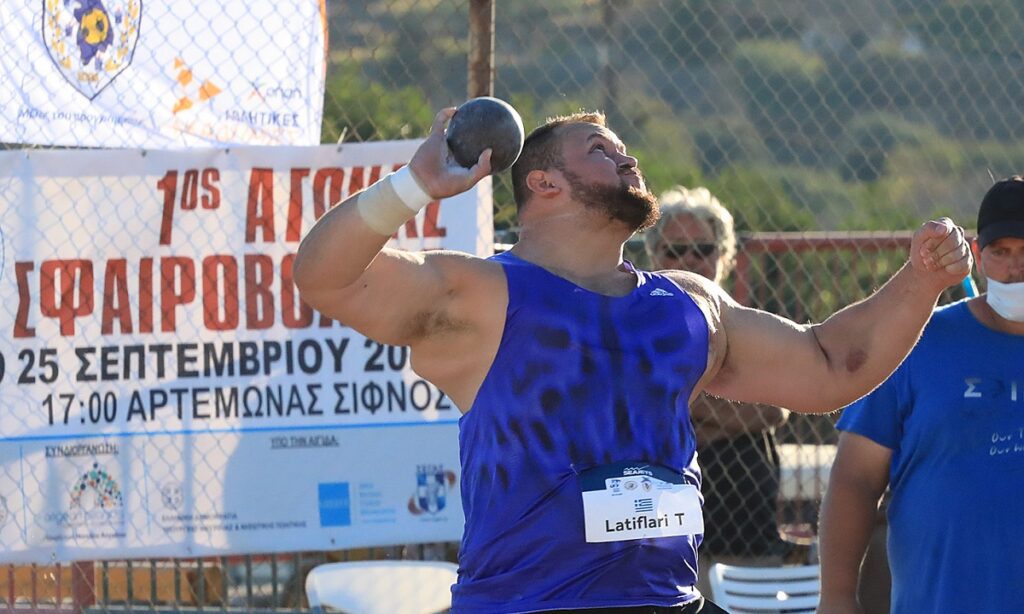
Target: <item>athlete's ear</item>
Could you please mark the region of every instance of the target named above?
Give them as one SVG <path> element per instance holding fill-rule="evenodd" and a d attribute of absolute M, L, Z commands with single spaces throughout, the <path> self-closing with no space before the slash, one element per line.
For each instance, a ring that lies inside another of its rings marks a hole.
<path fill-rule="evenodd" d="M 526 185 L 538 198 L 552 198 L 560 194 L 563 188 L 564 178 L 559 171 L 543 170 L 532 170 L 526 177 Z"/>

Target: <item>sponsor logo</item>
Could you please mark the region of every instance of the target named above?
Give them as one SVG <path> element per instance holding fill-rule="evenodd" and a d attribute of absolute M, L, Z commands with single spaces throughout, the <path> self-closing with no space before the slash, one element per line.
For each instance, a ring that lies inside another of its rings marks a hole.
<path fill-rule="evenodd" d="M 318 504 L 321 527 L 331 527 L 348 526 L 352 525 L 351 516 L 351 500 L 349 482 L 340 482 L 336 483 L 318 483 Z"/>
<path fill-rule="evenodd" d="M 200 81 L 195 75 L 192 68 L 187 65 L 181 58 L 175 58 L 173 65 L 174 78 L 177 97 L 172 108 L 172 115 L 176 115 L 205 103 L 222 92 L 221 88 L 208 79 Z"/>
<path fill-rule="evenodd" d="M 447 470 L 441 464 L 424 464 L 417 466 L 416 475 L 416 491 L 410 499 L 408 506 L 410 513 L 417 516 L 424 514 L 436 514 L 440 512 L 446 507 L 448 491 L 455 486 L 456 476 L 453 471 Z"/>
<path fill-rule="evenodd" d="M 118 527 L 124 525 L 124 513 L 123 494 L 117 482 L 109 472 L 95 461 L 91 468 L 84 472 L 71 488 L 69 506 L 67 512 L 61 511 L 49 512 L 43 517 L 46 521 L 59 525 L 71 527 L 90 526 L 107 526 Z"/>
<path fill-rule="evenodd" d="M 165 507 L 174 510 L 180 509 L 184 501 L 184 494 L 182 484 L 178 482 L 168 482 L 160 486 L 161 501 Z"/>
<path fill-rule="evenodd" d="M 92 468 L 84 473 L 72 489 L 70 502 L 72 509 L 89 510 L 93 509 L 108 510 L 119 509 L 123 507 L 123 495 L 115 479 L 98 463 L 93 463 Z"/>
<path fill-rule="evenodd" d="M 297 87 L 278 84 L 257 82 L 250 82 L 252 86 L 252 90 L 247 98 L 251 99 L 256 99 L 268 104 L 269 100 L 290 100 L 294 98 L 302 98 L 305 94 Z"/>
<path fill-rule="evenodd" d="M 649 296 L 674 296 L 674 294 L 663 289 L 659 288 L 656 288 L 650 292 Z"/>
<path fill-rule="evenodd" d="M 42 0 L 42 30 L 44 44 L 52 61 L 65 80 L 89 100 L 93 99 L 130 65 L 139 36 L 142 14 L 142 0 Z"/>

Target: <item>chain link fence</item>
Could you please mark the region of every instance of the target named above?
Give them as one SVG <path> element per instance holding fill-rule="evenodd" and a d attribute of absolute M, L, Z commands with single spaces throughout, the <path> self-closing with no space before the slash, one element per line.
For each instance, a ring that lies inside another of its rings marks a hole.
<path fill-rule="evenodd" d="M 493 45 L 493 94 L 514 103 L 529 130 L 548 116 L 584 109 L 602 109 L 658 193 L 675 185 L 706 186 L 733 212 L 740 238 L 737 270 L 724 284 L 742 302 L 802 321 L 818 321 L 839 307 L 866 295 L 897 269 L 904 258 L 910 230 L 929 217 L 945 215 L 972 229 L 978 202 L 991 181 L 1024 169 L 1024 118 L 1017 103 L 1024 98 L 1024 6 L 1011 0 L 856 0 L 840 3 L 817 0 L 549 0 L 545 2 L 458 0 L 329 0 L 324 7 L 328 41 L 321 143 L 343 143 L 423 137 L 436 109 L 488 91 L 491 65 L 479 66 Z M 174 606 L 207 609 L 302 609 L 301 582 L 305 570 L 318 561 L 366 557 L 455 558 L 456 543 L 336 553 L 165 561 L 110 562 L 0 568 L 0 604 L 10 609 L 112 609 Z M 782 458 L 780 524 L 794 535 L 812 536 L 822 485 L 816 466 L 828 463 L 828 446 L 835 442 L 834 416 L 793 416 L 775 432 L 790 458 Z M 514 243 L 517 228 L 507 173 L 494 179 L 494 225 L 498 243 Z M 230 76 L 230 57 L 224 57 L 225 74 L 185 75 L 186 63 L 174 67 L 183 92 L 175 104 L 197 104 Z M 749 517 L 709 518 L 727 531 L 744 534 Z M 185 22 L 207 18 L 199 3 L 184 3 Z M 631 259 L 647 263 L 640 237 L 626 247 Z M 26 97 L 17 83 L 7 78 L 0 85 L 17 100 Z M 87 44 L 102 45 L 104 34 L 86 32 Z M 76 0 L 63 4 L 85 10 L 99 3 Z M 36 148 L 32 143 L 8 142 L 2 149 Z M 963 291 L 953 289 L 943 300 L 960 298 Z"/>

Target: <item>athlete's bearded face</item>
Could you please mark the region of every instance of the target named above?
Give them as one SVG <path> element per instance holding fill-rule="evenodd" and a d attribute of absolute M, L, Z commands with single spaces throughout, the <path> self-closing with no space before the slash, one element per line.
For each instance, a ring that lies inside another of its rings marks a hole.
<path fill-rule="evenodd" d="M 621 177 L 618 185 L 587 184 L 581 177 L 567 170 L 563 170 L 563 174 L 569 182 L 573 199 L 580 202 L 593 211 L 605 214 L 611 219 L 623 222 L 633 232 L 644 230 L 654 225 L 660 217 L 660 207 L 657 198 L 644 187 L 638 187 L 630 184 L 626 177 Z M 640 184 L 645 185 L 641 179 Z"/>

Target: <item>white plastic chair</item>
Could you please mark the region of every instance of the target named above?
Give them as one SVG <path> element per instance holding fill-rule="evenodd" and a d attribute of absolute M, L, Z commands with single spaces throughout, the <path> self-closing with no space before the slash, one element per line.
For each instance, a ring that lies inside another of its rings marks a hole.
<path fill-rule="evenodd" d="M 813 614 L 818 606 L 820 591 L 820 567 L 816 565 L 768 567 L 738 567 L 719 563 L 712 565 L 709 574 L 713 601 L 732 614 L 805 613 Z"/>
<path fill-rule="evenodd" d="M 451 585 L 457 580 L 457 565 L 444 561 L 423 561 L 401 560 L 397 561 L 364 561 L 329 563 L 314 567 L 306 577 L 305 588 L 311 610 L 316 614 L 337 609 L 350 614 L 433 614 L 449 609 L 451 604 Z"/>

